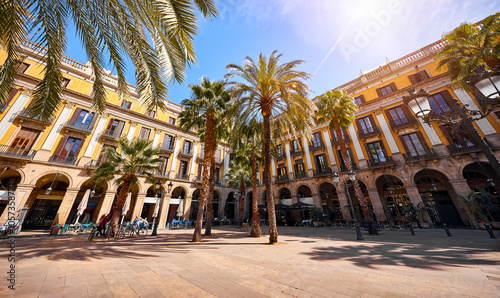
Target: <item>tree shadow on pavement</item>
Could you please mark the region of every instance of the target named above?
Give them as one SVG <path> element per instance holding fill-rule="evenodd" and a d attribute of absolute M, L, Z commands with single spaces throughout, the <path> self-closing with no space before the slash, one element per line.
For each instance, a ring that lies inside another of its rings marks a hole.
<path fill-rule="evenodd" d="M 369 243 L 371 244 L 349 245 L 342 245 L 326 247 L 312 248 L 311 252 L 301 253 L 310 256 L 312 260 L 325 261 L 332 261 L 337 260 L 350 261 L 356 266 L 374 269 L 380 269 L 376 266 L 404 266 L 416 268 L 435 270 L 442 270 L 443 267 L 457 267 L 475 265 L 500 265 L 500 259 L 492 259 L 495 249 L 457 246 L 445 247 L 430 247 L 429 245 L 419 244 L 381 243 Z M 488 257 L 488 252 L 492 253 Z"/>

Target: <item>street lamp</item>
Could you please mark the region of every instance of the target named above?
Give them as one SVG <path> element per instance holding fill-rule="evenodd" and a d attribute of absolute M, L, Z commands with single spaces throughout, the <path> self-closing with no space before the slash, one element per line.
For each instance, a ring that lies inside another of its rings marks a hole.
<path fill-rule="evenodd" d="M 157 200 L 158 208 L 160 212 L 160 210 L 163 196 L 163 191 L 159 193 L 159 197 L 158 194 L 159 190 L 160 191 L 162 185 L 160 181 L 157 181 L 155 184 L 155 196 Z M 158 216 L 159 218 L 159 211 L 158 213 L 154 218 L 153 221 L 153 230 L 151 236 L 157 236 L 157 226 L 158 226 L 155 222 L 157 218 Z M 173 186 L 173 182 L 172 184 L 171 180 L 167 186 L 167 191 L 166 189 L 167 194 L 170 193 Z"/>
<path fill-rule="evenodd" d="M 470 110 L 466 105 L 462 106 L 457 100 L 450 108 L 450 112 L 437 114 L 430 108 L 429 93 L 421 88 L 418 92 L 414 88 L 408 89 L 409 95 L 403 97 L 403 103 L 409 106 L 415 115 L 429 125 L 432 121 L 444 124 L 452 125 L 456 127 L 464 127 L 470 135 L 473 141 L 485 155 L 496 173 L 500 178 L 500 165 L 498 161 L 483 138 L 479 134 L 475 128 L 473 122 L 487 117 L 495 108 L 500 106 L 499 94 L 498 90 L 500 86 L 499 81 L 500 77 L 497 72 L 497 76 L 487 76 L 483 74 L 478 82 L 474 83 L 480 92 L 476 93 L 481 106 L 481 110 Z M 486 92 L 484 95 L 482 92 Z"/>
<path fill-rule="evenodd" d="M 347 199 L 348 197 L 348 201 L 355 226 L 357 238 L 357 240 L 364 240 L 364 239 L 360 230 L 359 223 L 357 219 L 356 215 L 354 211 L 353 205 L 348 189 L 349 185 L 347 180 L 343 182 L 343 186 Z M 350 182 L 352 183 L 356 180 L 354 171 L 350 171 L 348 174 Z M 339 176 L 335 171 L 333 174 L 333 179 L 334 183 L 338 186 L 339 182 Z"/>
<path fill-rule="evenodd" d="M 59 173 L 57 171 L 56 174 L 52 182 L 51 181 L 51 186 L 50 184 L 49 188 L 46 189 L 46 193 L 44 194 L 49 195 L 52 190 L 52 188 L 53 184 L 57 177 Z"/>

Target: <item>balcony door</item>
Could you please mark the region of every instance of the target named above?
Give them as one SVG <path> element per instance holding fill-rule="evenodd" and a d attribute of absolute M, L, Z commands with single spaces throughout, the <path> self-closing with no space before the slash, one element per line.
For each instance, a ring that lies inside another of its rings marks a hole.
<path fill-rule="evenodd" d="M 79 108 L 77 108 L 70 122 L 71 125 L 77 127 L 77 128 L 88 129 L 92 128 L 95 122 L 96 117 L 94 112 L 90 113 L 89 111 Z"/>
<path fill-rule="evenodd" d="M 66 141 L 64 142 L 62 147 L 54 160 L 62 162 L 70 161 L 76 158 L 79 151 L 80 145 L 82 141 L 83 140 L 72 137 L 67 137 Z"/>
<path fill-rule="evenodd" d="M 9 154 L 18 155 L 27 155 L 33 146 L 39 135 L 40 131 L 28 128 L 22 127 L 14 140 L 11 144 L 9 150 L 8 149 Z"/>

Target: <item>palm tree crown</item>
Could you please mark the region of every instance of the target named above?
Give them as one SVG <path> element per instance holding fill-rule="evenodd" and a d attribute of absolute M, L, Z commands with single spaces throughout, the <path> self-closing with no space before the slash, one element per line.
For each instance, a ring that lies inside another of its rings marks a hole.
<path fill-rule="evenodd" d="M 354 120 L 354 113 L 358 108 L 351 96 L 350 98 L 344 90 L 334 90 L 327 92 L 321 96 L 318 97 L 316 102 L 317 110 L 316 115 L 318 124 L 329 123 L 330 128 L 334 129 L 333 124 L 334 126 L 335 121 L 342 127 L 347 128 Z"/>
<path fill-rule="evenodd" d="M 16 65 L 22 61 L 22 54 L 21 42 L 31 37 L 47 49 L 44 57 L 45 69 L 44 77 L 38 84 L 34 93 L 35 100 L 31 110 L 44 119 L 48 119 L 60 104 L 62 74 L 61 69 L 63 55 L 66 48 L 68 21 L 72 20 L 77 34 L 80 38 L 93 68 L 93 108 L 101 112 L 105 111 L 105 95 L 103 66 L 106 66 L 105 56 L 109 56 L 110 61 L 116 69 L 118 77 L 118 90 L 122 97 L 130 91 L 125 78 L 125 55 L 130 58 L 136 69 L 137 88 L 140 95 L 140 101 L 150 110 L 165 107 L 167 91 L 167 82 L 172 79 L 181 83 L 185 76 L 185 65 L 195 62 L 193 40 L 197 32 L 197 20 L 194 6 L 198 7 L 204 17 L 210 18 L 218 14 L 213 0 L 188 0 L 180 1 L 138 0 L 116 1 L 85 0 L 81 1 L 69 0 L 39 0 L 35 1 L 21 0 L 5 0 L 0 7 L 0 16 L 2 20 L 0 27 L 0 44 L 7 50 L 7 58 L 0 72 L 0 102 L 5 102 L 16 77 Z"/>

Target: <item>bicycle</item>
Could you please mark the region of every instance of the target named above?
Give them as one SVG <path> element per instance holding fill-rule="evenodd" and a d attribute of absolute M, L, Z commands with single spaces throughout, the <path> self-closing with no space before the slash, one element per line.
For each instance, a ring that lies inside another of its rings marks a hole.
<path fill-rule="evenodd" d="M 140 237 L 145 237 L 148 233 L 148 224 L 146 220 L 140 221 L 139 221 L 137 217 L 131 225 L 131 223 L 127 223 L 127 227 L 125 231 L 125 234 L 129 237 L 133 237 L 134 234 L 136 234 Z"/>
<path fill-rule="evenodd" d="M 92 241 L 95 236 L 96 236 L 98 228 L 98 225 L 96 224 L 92 226 L 92 229 L 89 235 L 88 240 L 91 241 Z"/>

